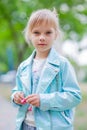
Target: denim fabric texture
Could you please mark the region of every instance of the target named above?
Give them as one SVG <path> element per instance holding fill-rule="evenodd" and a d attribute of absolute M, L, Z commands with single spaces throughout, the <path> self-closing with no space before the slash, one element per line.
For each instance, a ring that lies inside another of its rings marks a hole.
<path fill-rule="evenodd" d="M 36 127 L 30 126 L 26 124 L 23 122 L 22 126 L 22 130 L 36 130 Z"/>

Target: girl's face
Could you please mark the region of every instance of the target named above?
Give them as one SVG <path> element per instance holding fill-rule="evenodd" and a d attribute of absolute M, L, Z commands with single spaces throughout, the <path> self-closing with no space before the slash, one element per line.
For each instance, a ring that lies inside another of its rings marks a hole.
<path fill-rule="evenodd" d="M 48 25 L 42 24 L 38 26 L 35 26 L 32 30 L 30 35 L 30 39 L 32 43 L 36 50 L 36 55 L 40 54 L 39 55 L 39 56 L 43 55 L 43 58 L 45 55 L 45 58 L 48 54 L 50 50 L 50 48 L 51 48 L 53 43 L 56 38 L 56 32 L 54 28 L 53 29 L 52 25 Z"/>

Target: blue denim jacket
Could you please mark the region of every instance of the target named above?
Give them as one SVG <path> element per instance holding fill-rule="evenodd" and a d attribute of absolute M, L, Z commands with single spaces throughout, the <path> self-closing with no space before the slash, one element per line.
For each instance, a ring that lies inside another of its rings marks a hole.
<path fill-rule="evenodd" d="M 46 63 L 41 74 L 39 82 L 37 87 L 36 94 L 37 92 L 40 96 L 40 107 L 34 107 L 34 114 L 37 130 L 73 130 L 73 123 L 74 113 L 74 109 L 81 101 L 81 94 L 77 81 L 74 71 L 71 65 L 67 59 L 61 56 L 56 52 L 54 48 L 51 48 L 50 52 L 47 58 Z M 30 94 L 31 94 L 31 89 L 32 87 L 31 82 L 32 64 L 33 58 L 35 54 L 35 50 L 30 57 L 28 59 L 21 63 L 18 69 L 17 73 L 16 82 L 16 87 L 12 91 L 12 98 L 13 100 L 14 94 L 18 91 L 23 91 L 25 95 L 26 96 Z M 25 117 L 26 112 L 29 105 L 29 104 L 22 105 L 18 105 L 14 103 L 12 103 L 16 106 L 19 106 L 18 115 L 17 114 L 16 125 L 16 130 L 22 130 L 21 126 L 23 121 Z"/>

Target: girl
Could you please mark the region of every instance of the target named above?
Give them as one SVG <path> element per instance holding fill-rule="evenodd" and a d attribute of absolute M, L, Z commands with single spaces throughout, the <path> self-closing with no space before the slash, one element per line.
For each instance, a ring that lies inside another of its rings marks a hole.
<path fill-rule="evenodd" d="M 14 105 L 19 106 L 19 109 L 16 122 L 16 130 L 73 130 L 73 121 L 74 113 L 73 109 L 80 103 L 81 99 L 81 95 L 73 68 L 67 59 L 61 56 L 57 53 L 53 47 L 53 44 L 59 35 L 59 28 L 58 19 L 57 15 L 53 12 L 47 9 L 42 9 L 35 12 L 31 15 L 26 28 L 25 31 L 25 35 L 27 42 L 31 41 L 35 49 L 31 56 L 28 59 L 21 63 L 19 67 L 17 72 L 16 83 L 16 87 L 13 89 L 12 94 L 12 100 Z"/>

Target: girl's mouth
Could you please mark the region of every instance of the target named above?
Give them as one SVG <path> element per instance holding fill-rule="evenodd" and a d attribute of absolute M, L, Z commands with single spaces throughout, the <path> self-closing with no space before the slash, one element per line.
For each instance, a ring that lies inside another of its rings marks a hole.
<path fill-rule="evenodd" d="M 43 43 L 39 43 L 38 45 L 39 45 L 43 46 L 47 44 Z"/>

